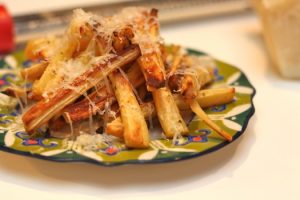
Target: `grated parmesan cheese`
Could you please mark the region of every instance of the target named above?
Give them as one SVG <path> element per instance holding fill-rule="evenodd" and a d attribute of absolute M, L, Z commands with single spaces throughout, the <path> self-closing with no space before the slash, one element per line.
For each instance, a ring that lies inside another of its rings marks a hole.
<path fill-rule="evenodd" d="M 76 141 L 75 141 L 78 146 L 84 150 L 88 151 L 95 150 L 99 149 L 99 148 L 104 141 L 105 141 L 102 135 L 96 134 L 90 134 L 84 133 L 80 135 L 76 138 Z"/>
<path fill-rule="evenodd" d="M 114 33 L 128 27 L 132 27 L 133 35 L 132 43 L 139 45 L 142 55 L 153 53 L 160 53 L 160 44 L 163 42 L 158 33 L 153 33 L 153 26 L 159 28 L 158 25 L 157 17 L 151 16 L 151 9 L 139 7 L 130 7 L 122 10 L 121 12 L 110 17 L 104 17 L 85 12 L 81 9 L 77 9 L 73 11 L 73 17 L 69 26 L 62 38 L 54 41 L 59 41 L 51 54 L 54 57 L 63 52 L 67 52 L 70 44 L 76 44 L 77 52 L 81 49 L 80 44 L 81 30 L 82 26 L 87 26 L 92 28 L 94 35 L 89 44 L 80 54 L 65 60 L 63 59 L 55 63 L 55 65 L 52 69 L 56 79 L 55 84 L 45 90 L 42 95 L 47 99 L 50 94 L 54 94 L 59 88 L 67 88 L 76 91 L 76 87 L 72 87 L 71 84 L 75 79 L 89 70 L 91 70 L 93 66 L 107 63 L 109 59 L 116 56 L 113 46 L 113 39 Z M 106 102 L 104 111 L 98 110 L 96 106 L 88 96 L 84 93 L 84 97 L 88 99 L 90 111 L 89 124 L 90 131 L 81 133 L 76 139 L 76 143 L 85 150 L 97 150 L 103 142 L 111 141 L 111 137 L 105 134 L 101 135 L 95 133 L 92 116 L 93 112 L 98 112 L 102 115 L 106 113 L 115 116 L 116 113 L 110 109 L 110 103 Z M 101 56 L 95 56 L 95 50 L 99 37 L 104 44 Z M 133 86 L 131 86 L 140 103 L 142 102 Z M 70 123 L 70 128 L 73 136 L 74 132 L 71 120 Z M 121 69 L 121 73 L 127 81 L 128 79 L 126 75 Z M 110 67 L 110 63 L 108 63 L 108 67 Z M 103 83 L 110 87 L 107 83 Z M 95 86 L 96 92 L 97 90 L 97 86 Z M 150 121 L 152 125 L 152 118 Z"/>

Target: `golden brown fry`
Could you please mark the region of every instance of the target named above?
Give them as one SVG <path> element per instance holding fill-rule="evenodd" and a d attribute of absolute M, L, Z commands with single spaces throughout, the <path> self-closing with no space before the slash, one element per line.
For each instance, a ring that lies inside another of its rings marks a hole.
<path fill-rule="evenodd" d="M 137 13 L 130 10 L 114 17 L 99 20 L 93 15 L 77 9 L 65 35 L 57 44 L 57 38 L 49 42 L 45 38 L 28 43 L 25 54 L 32 60 L 40 59 L 47 61 L 47 65 L 37 65 L 20 72 L 24 79 L 35 81 L 32 92 L 29 96 L 36 99 L 43 99 L 25 113 L 22 118 L 26 131 L 33 135 L 35 130 L 45 124 L 54 129 L 69 125 L 73 136 L 73 122 L 78 125 L 85 119 L 91 117 L 86 122 L 92 123 L 92 115 L 99 113 L 107 133 L 123 139 L 127 147 L 138 148 L 148 148 L 150 142 L 146 120 L 157 113 L 158 119 L 167 138 L 177 138 L 188 133 L 188 129 L 179 111 L 181 109 L 190 109 L 200 117 L 206 123 L 229 141 L 233 140 L 231 135 L 221 129 L 212 121 L 208 117 L 200 106 L 204 107 L 226 103 L 233 100 L 235 89 L 199 91 L 202 86 L 213 80 L 213 68 L 215 64 L 210 60 L 198 61 L 196 56 L 183 55 L 178 46 L 173 46 L 172 53 L 159 49 L 162 45 L 159 35 L 159 26 L 157 16 L 157 10 L 138 9 Z M 142 103 L 145 95 L 152 93 L 153 101 L 147 107 Z M 135 16 L 124 20 L 119 18 L 128 15 L 128 11 Z M 112 112 L 115 120 L 111 121 L 111 115 L 103 115 Z M 172 95 L 171 91 L 181 94 L 179 95 Z M 143 100 L 139 99 L 139 94 L 143 95 Z M 109 82 L 112 82 L 114 93 L 111 86 Z M 115 114 L 121 115 L 115 119 Z M 168 74 L 166 73 L 165 64 L 166 64 Z M 53 51 L 51 47 L 56 46 Z"/>
<path fill-rule="evenodd" d="M 107 125 L 105 129 L 105 133 L 110 134 L 108 135 L 112 135 L 121 139 L 125 138 L 124 137 L 124 126 L 122 122 L 121 117 L 117 117 L 116 119 L 109 123 Z"/>
<path fill-rule="evenodd" d="M 61 116 L 56 119 L 52 119 L 48 122 L 50 123 L 48 124 L 51 131 L 57 131 L 64 127 L 66 124 L 67 126 L 67 123 L 65 119 Z"/>
<path fill-rule="evenodd" d="M 169 89 L 167 88 L 161 88 L 156 90 L 152 92 L 154 102 L 159 120 L 165 134 L 167 138 L 172 138 L 177 135 L 184 135 L 188 133 L 188 129 L 183 119 L 180 114 L 179 110 Z"/>
<path fill-rule="evenodd" d="M 119 106 L 120 110 L 121 117 L 124 128 L 124 140 L 127 147 L 138 148 L 149 148 L 149 135 L 147 125 L 140 107 L 129 82 L 123 76 L 120 72 L 116 71 L 109 75 L 109 77 L 112 83 Z"/>
<path fill-rule="evenodd" d="M 176 70 L 171 69 L 170 73 L 168 75 L 169 79 L 168 80 L 168 85 L 170 88 L 172 92 L 178 93 L 182 94 L 183 97 L 187 99 L 192 99 L 196 98 L 197 94 L 200 89 L 201 88 L 213 80 L 213 73 L 212 75 L 210 71 L 210 67 L 206 66 L 207 67 L 202 66 L 198 58 L 190 57 L 192 56 L 186 56 L 182 57 L 181 56 L 181 60 L 180 67 Z M 203 60 L 205 61 L 201 61 L 206 65 L 208 61 L 209 63 L 210 64 L 215 62 L 211 60 Z M 175 60 L 174 59 L 173 64 L 177 61 Z"/>
<path fill-rule="evenodd" d="M 148 91 L 152 91 L 158 88 L 160 88 L 165 86 L 165 75 L 162 61 L 158 54 L 154 52 L 155 53 L 151 53 L 144 55 L 142 55 L 138 60 L 138 62 L 144 75 L 146 82 L 148 90 Z"/>
<path fill-rule="evenodd" d="M 211 89 L 203 90 L 199 91 L 197 98 L 197 102 L 199 103 L 202 108 L 208 108 L 210 107 L 224 104 L 229 103 L 233 100 L 235 92 L 234 88 L 219 88 L 217 89 Z M 107 124 L 105 132 L 108 134 L 113 135 L 120 138 L 123 138 L 123 127 L 121 119 L 118 116 L 116 119 Z M 150 117 L 155 117 L 156 115 L 155 108 L 152 102 L 150 102 L 145 105 L 146 104 L 142 104 L 141 107 L 143 113 L 146 120 Z M 189 104 L 187 104 L 182 96 L 177 94 L 173 94 L 175 101 L 177 105 L 180 110 L 189 110 L 190 108 Z"/>
<path fill-rule="evenodd" d="M 142 99 L 140 100 L 145 100 L 146 97 L 152 93 L 148 92 L 147 88 L 145 84 L 142 85 L 137 88 L 137 90 L 138 96 Z"/>
<path fill-rule="evenodd" d="M 123 66 L 131 62 L 137 58 L 140 54 L 140 50 L 137 46 L 133 46 L 120 53 L 109 59 L 104 63 L 103 62 L 96 65 L 91 69 L 85 72 L 85 73 L 78 77 L 71 83 L 69 88 L 61 88 L 57 90 L 55 94 L 46 99 L 39 102 L 32 107 L 24 114 L 22 118 L 26 131 L 30 133 L 34 130 L 38 128 L 49 121 L 53 116 L 57 116 L 62 110 L 65 107 L 71 103 L 88 90 L 99 83 L 106 76 L 114 70 Z"/>
<path fill-rule="evenodd" d="M 55 54 L 53 56 L 50 61 L 48 66 L 44 72 L 39 80 L 34 83 L 32 92 L 34 97 L 41 97 L 44 92 L 59 85 L 63 78 L 60 74 L 56 73 L 61 66 L 62 61 L 67 60 L 77 55 L 86 48 L 88 44 L 92 37 L 92 28 L 86 24 L 82 24 L 75 22 L 71 22 L 70 26 L 67 32 L 68 37 L 64 40 L 62 40 L 62 44 L 60 44 L 60 48 L 56 50 Z"/>
<path fill-rule="evenodd" d="M 180 48 L 181 50 L 180 46 L 172 45 L 171 48 L 172 48 L 173 60 L 171 65 L 169 69 L 168 70 L 168 76 L 170 76 L 174 74 L 177 69 L 178 68 L 179 68 L 181 61 L 183 57 L 182 53 L 181 55 L 180 52 Z M 166 57 L 163 59 L 166 60 Z"/>
<path fill-rule="evenodd" d="M 231 142 L 232 140 L 232 136 L 224 130 L 222 129 L 215 123 L 210 119 L 200 106 L 198 102 L 195 100 L 189 100 L 188 102 L 190 105 L 192 111 L 201 119 L 210 127 L 227 140 L 227 141 Z"/>
<path fill-rule="evenodd" d="M 40 78 L 44 72 L 48 65 L 48 62 L 40 62 L 42 63 L 38 63 L 34 64 L 28 68 L 22 69 L 20 73 L 21 73 L 22 78 L 27 81 L 31 81 L 32 82 Z"/>
<path fill-rule="evenodd" d="M 123 138 L 124 128 L 123 124 L 122 123 L 121 117 L 117 117 L 117 118 L 110 122 L 106 125 L 105 132 L 110 135 L 112 135 L 119 138 Z M 140 105 L 143 115 L 146 120 L 150 118 L 150 117 L 152 118 L 157 115 L 156 114 L 155 107 L 153 103 L 152 102 L 148 102 Z"/>
<path fill-rule="evenodd" d="M 198 87 L 197 80 L 190 75 L 175 74 L 175 75 L 170 76 L 168 82 L 169 88 L 170 88 L 172 92 L 181 94 L 184 98 L 189 99 L 197 98 L 196 97 L 199 89 Z"/>
<path fill-rule="evenodd" d="M 151 91 L 160 123 L 165 133 L 168 138 L 182 134 L 186 134 L 188 131 L 184 121 L 181 116 L 170 91 L 166 86 L 166 82 L 165 69 L 160 50 L 158 42 L 153 42 L 158 40 L 159 27 L 157 21 L 157 10 L 153 8 L 149 14 L 151 16 L 148 21 L 143 21 L 144 25 L 139 28 L 143 29 L 146 23 L 149 28 L 149 33 L 145 33 L 145 30 L 140 30 L 138 30 L 147 35 L 148 34 L 149 39 L 149 43 L 143 44 L 143 47 L 154 51 L 150 52 L 143 52 L 142 48 L 142 56 L 138 60 L 138 62 L 144 75 L 146 82 L 148 91 Z"/>
<path fill-rule="evenodd" d="M 92 113 L 93 115 L 97 113 L 97 111 L 102 111 L 107 103 L 111 105 L 115 102 L 115 98 L 113 94 L 110 93 L 107 89 L 105 85 L 102 86 L 90 94 L 88 95 L 88 99 L 86 98 L 80 101 L 73 104 L 68 105 L 63 111 L 68 113 L 71 120 L 74 122 L 86 119 L 90 116 L 90 102 L 91 100 L 94 104 L 96 106 L 92 108 Z M 140 70 L 138 65 L 134 64 L 133 64 L 127 72 L 127 77 L 133 87 L 137 87 L 144 83 L 145 81 Z"/>
<path fill-rule="evenodd" d="M 141 19 L 137 22 L 138 28 L 138 34 L 148 37 L 147 41 L 143 41 L 141 45 L 142 55 L 138 60 L 138 62 L 145 78 L 148 91 L 152 91 L 159 88 L 164 87 L 166 83 L 165 76 L 165 71 L 161 53 L 160 50 L 158 41 L 159 33 L 159 27 L 157 18 L 158 10 L 156 9 L 151 9 L 150 13 L 144 13 L 145 17 Z M 147 29 L 144 27 L 147 26 Z"/>
<path fill-rule="evenodd" d="M 1 92 L 9 96 L 16 97 L 26 98 L 27 96 L 28 91 L 22 87 L 14 86 L 10 86 L 6 88 L 2 91 Z"/>
<path fill-rule="evenodd" d="M 206 108 L 218 105 L 220 105 L 232 102 L 233 99 L 235 95 L 235 89 L 233 88 L 216 88 L 212 89 L 207 89 L 198 91 L 198 94 L 196 98 L 197 102 L 199 103 L 202 108 Z M 176 103 L 180 110 L 186 110 L 190 109 L 190 106 L 186 102 L 182 96 L 178 94 L 173 94 Z"/>
<path fill-rule="evenodd" d="M 113 34 L 112 43 L 114 50 L 117 52 L 122 50 L 130 45 L 130 41 L 134 36 L 133 32 L 132 27 L 127 26 L 119 31 L 115 31 Z"/>
<path fill-rule="evenodd" d="M 52 52 L 54 47 L 57 42 L 58 38 L 54 37 L 47 37 L 43 38 L 39 38 L 28 41 L 28 42 L 25 48 L 24 53 L 26 58 L 32 60 L 38 60 L 42 59 L 43 60 L 47 60 L 52 56 Z"/>

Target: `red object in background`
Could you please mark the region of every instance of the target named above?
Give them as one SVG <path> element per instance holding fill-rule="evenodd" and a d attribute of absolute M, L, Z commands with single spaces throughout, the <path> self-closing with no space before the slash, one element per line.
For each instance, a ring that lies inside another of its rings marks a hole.
<path fill-rule="evenodd" d="M 13 50 L 14 48 L 14 35 L 13 22 L 12 18 L 8 12 L 4 5 L 0 5 L 0 53 L 7 53 Z"/>

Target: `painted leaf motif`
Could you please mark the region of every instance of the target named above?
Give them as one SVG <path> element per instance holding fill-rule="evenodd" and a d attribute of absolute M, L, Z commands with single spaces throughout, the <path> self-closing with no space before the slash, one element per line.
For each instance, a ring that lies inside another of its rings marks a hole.
<path fill-rule="evenodd" d="M 4 76 L 3 75 L 12 73 L 14 72 L 10 69 L 0 69 L 0 76 Z"/>
<path fill-rule="evenodd" d="M 219 120 L 223 120 L 225 117 L 225 115 L 223 114 L 210 114 L 208 115 L 210 119 L 214 121 Z M 198 121 L 202 121 L 200 118 Z"/>
<path fill-rule="evenodd" d="M 5 142 L 5 146 L 9 147 L 13 146 L 13 145 L 15 142 L 15 135 L 13 131 L 8 131 L 5 136 L 4 141 Z"/>
<path fill-rule="evenodd" d="M 7 55 L 4 59 L 5 61 L 10 67 L 15 68 L 17 67 L 17 63 L 18 63 L 14 56 L 10 55 L 8 57 Z"/>
<path fill-rule="evenodd" d="M 79 154 L 85 157 L 87 157 L 94 160 L 101 162 L 103 161 L 103 159 L 100 155 L 95 152 L 91 151 L 85 151 L 81 149 L 74 149 L 72 150 Z"/>
<path fill-rule="evenodd" d="M 164 150 L 168 151 L 177 152 L 198 152 L 196 150 L 184 148 L 165 148 Z"/>
<path fill-rule="evenodd" d="M 252 94 L 254 90 L 252 88 L 243 86 L 236 86 L 234 87 L 236 91 L 236 93 L 248 94 Z"/>
<path fill-rule="evenodd" d="M 183 148 L 171 148 L 167 147 L 159 141 L 156 141 L 152 143 L 155 143 L 158 148 L 162 150 L 174 152 L 197 152 L 196 150 Z"/>
<path fill-rule="evenodd" d="M 57 149 L 55 150 L 42 152 L 40 155 L 47 156 L 52 156 L 60 154 L 68 150 L 69 149 Z"/>
<path fill-rule="evenodd" d="M 226 127 L 227 127 L 233 130 L 240 131 L 242 128 L 243 127 L 239 124 L 233 121 L 226 119 L 222 120 L 222 121 Z"/>
<path fill-rule="evenodd" d="M 148 151 L 142 154 L 138 157 L 138 160 L 150 160 L 154 159 L 156 155 L 157 155 L 159 151 L 158 149 L 153 149 L 155 150 Z"/>
<path fill-rule="evenodd" d="M 229 86 L 230 85 L 239 79 L 241 75 L 241 72 L 237 72 L 235 73 L 228 78 L 226 82 Z"/>
<path fill-rule="evenodd" d="M 238 106 L 234 108 L 226 114 L 225 115 L 224 117 L 226 118 L 230 117 L 235 116 L 244 112 L 248 110 L 249 108 L 250 110 L 251 104 L 244 104 L 239 106 Z"/>

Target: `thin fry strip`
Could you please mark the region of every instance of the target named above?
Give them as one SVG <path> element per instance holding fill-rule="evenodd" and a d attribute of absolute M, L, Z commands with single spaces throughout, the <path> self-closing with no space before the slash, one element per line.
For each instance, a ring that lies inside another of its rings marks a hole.
<path fill-rule="evenodd" d="M 227 141 L 231 142 L 232 140 L 232 136 L 224 130 L 222 129 L 215 123 L 210 119 L 200 106 L 198 102 L 195 100 L 189 100 L 189 102 L 188 102 L 190 106 L 192 111 L 201 119 L 210 127 L 214 130 L 220 135 L 226 139 Z"/>
<path fill-rule="evenodd" d="M 6 88 L 2 91 L 1 92 L 9 96 L 24 98 L 28 97 L 27 96 L 28 90 L 27 90 L 22 87 L 14 86 L 10 86 Z"/>
<path fill-rule="evenodd" d="M 211 89 L 203 90 L 199 91 L 197 98 L 196 98 L 198 103 L 199 103 L 202 108 L 208 108 L 210 107 L 224 104 L 229 103 L 233 100 L 235 92 L 234 88 L 220 88 L 216 89 Z M 120 117 L 117 117 L 116 119 L 107 124 L 105 131 L 108 134 L 121 138 L 123 138 L 123 127 L 122 122 Z M 155 108 L 152 101 L 146 104 L 146 105 L 142 104 L 141 107 L 142 111 L 144 115 L 145 119 L 148 119 L 150 117 L 155 117 L 156 115 Z M 186 102 L 181 95 L 175 94 L 173 94 L 175 101 L 177 105 L 180 110 L 186 110 L 190 109 L 190 106 Z"/>
<path fill-rule="evenodd" d="M 40 101 L 32 107 L 24 114 L 22 118 L 25 128 L 27 132 L 31 132 L 49 121 L 52 117 L 57 115 L 65 106 L 71 103 L 88 90 L 99 83 L 102 79 L 115 69 L 123 66 L 131 62 L 137 58 L 140 54 L 140 49 L 136 46 L 131 46 L 131 47 L 107 60 L 105 63 L 100 63 L 94 66 L 94 67 L 75 79 L 70 85 L 70 88 L 63 88 L 59 89 L 55 94 L 48 99 Z"/>
<path fill-rule="evenodd" d="M 140 107 L 129 82 L 126 80 L 120 72 L 116 71 L 109 75 L 109 77 L 112 83 L 119 106 L 120 110 L 121 117 L 124 128 L 124 137 L 125 143 L 127 147 L 138 148 L 145 148 L 149 147 L 149 135 L 147 125 Z"/>
<path fill-rule="evenodd" d="M 174 56 L 172 64 L 169 70 L 168 71 L 168 76 L 170 76 L 174 74 L 174 73 L 177 69 L 178 68 L 183 57 L 182 53 L 181 55 L 180 52 L 180 47 L 178 46 L 174 46 L 176 45 L 172 46 L 173 52 L 174 55 L 172 56 Z"/>
<path fill-rule="evenodd" d="M 22 69 L 20 73 L 21 73 L 21 75 L 24 80 L 33 81 L 34 81 L 40 78 L 44 72 L 47 67 L 49 63 L 47 62 L 40 62 L 42 63 L 38 63 L 34 64 L 28 68 Z"/>

